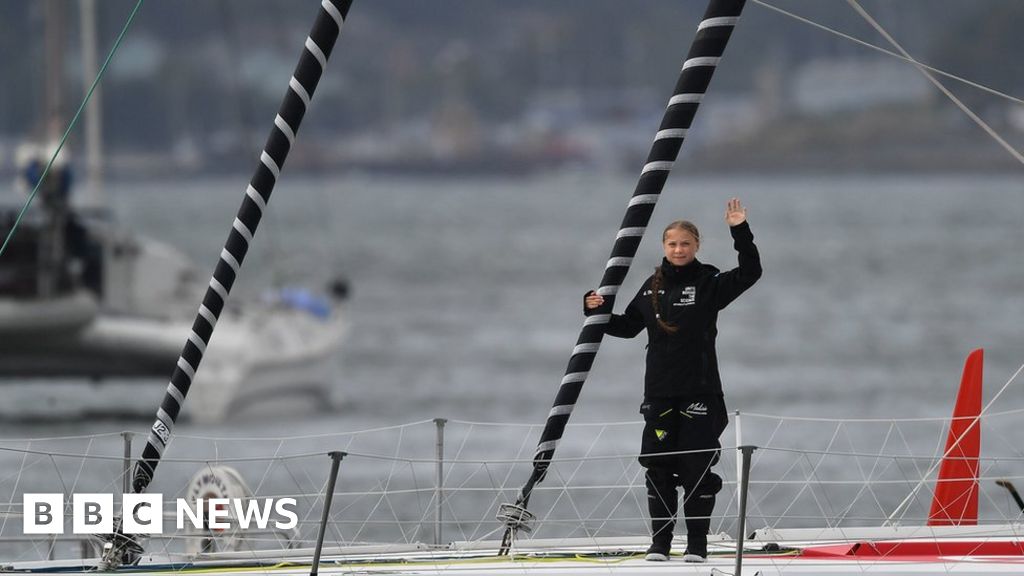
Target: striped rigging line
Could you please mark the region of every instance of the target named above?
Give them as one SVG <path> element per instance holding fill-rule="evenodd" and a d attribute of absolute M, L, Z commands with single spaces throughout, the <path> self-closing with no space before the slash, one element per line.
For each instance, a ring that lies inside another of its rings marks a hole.
<path fill-rule="evenodd" d="M 205 351 L 256 230 L 267 208 L 268 202 L 314 92 L 326 68 L 327 60 L 344 24 L 352 0 L 322 0 L 321 6 L 297 64 L 252 178 L 246 190 L 215 269 L 158 410 L 141 457 L 136 464 L 132 489 L 137 493 L 144 491 L 152 480 L 155 469 L 171 439 L 174 425 L 204 355 Z"/>
<path fill-rule="evenodd" d="M 874 50 L 899 60 L 919 66 L 931 72 L 956 81 L 1014 103 L 1024 105 L 1024 99 L 1014 96 L 965 78 L 920 62 L 911 57 L 902 55 L 825 25 L 768 3 L 763 0 L 750 0 L 763 7 L 813 27 L 827 32 L 860 45 Z"/>
<path fill-rule="evenodd" d="M 0 248 L 0 256 L 2 256 L 19 226 L 21 221 L 37 194 L 39 189 L 49 173 L 53 164 L 63 148 L 71 133 L 77 124 L 81 115 L 89 103 L 107 68 L 121 44 L 145 0 L 138 0 L 122 28 L 105 60 L 73 117 L 44 168 L 41 175 L 32 190 Z"/>
<path fill-rule="evenodd" d="M 698 28 L 696 37 L 682 66 L 678 80 L 628 206 L 597 292 L 606 298 L 606 307 L 610 309 L 632 262 L 669 173 L 680 148 L 744 5 L 743 0 L 723 2 L 712 0 Z M 611 314 L 597 314 L 587 318 L 572 353 L 535 454 L 535 481 L 541 480 L 560 439 L 599 349 Z M 521 494 L 526 500 L 532 483 Z"/>
<path fill-rule="evenodd" d="M 970 118 L 1008 152 L 1020 163 L 1024 165 L 1024 156 L 1004 139 L 982 119 L 953 94 L 926 69 L 919 63 L 911 58 L 909 54 L 881 25 L 862 8 L 856 0 L 847 0 L 848 4 L 905 57 L 936 87 Z"/>
<path fill-rule="evenodd" d="M 682 66 L 674 89 L 630 200 L 612 248 L 597 293 L 605 297 L 604 307 L 608 311 L 613 309 L 616 296 L 628 272 L 668 176 L 745 4 L 745 0 L 710 0 Z M 600 347 L 611 315 L 602 309 L 602 313 L 587 317 L 580 331 L 536 449 L 531 475 L 521 490 L 515 505 L 502 505 L 498 516 L 507 524 L 498 556 L 509 554 L 517 529 L 527 524 L 521 520 L 529 514 L 526 509 L 534 486 L 543 480 Z M 519 518 L 504 515 L 507 511 L 519 511 Z"/>

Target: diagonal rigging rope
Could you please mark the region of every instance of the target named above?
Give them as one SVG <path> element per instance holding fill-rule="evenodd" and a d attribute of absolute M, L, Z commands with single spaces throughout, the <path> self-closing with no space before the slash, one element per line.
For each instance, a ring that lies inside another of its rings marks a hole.
<path fill-rule="evenodd" d="M 617 293 L 628 272 L 667 178 L 744 6 L 746 0 L 710 0 L 692 43 L 634 191 L 630 199 L 597 292 L 605 297 L 605 303 L 598 313 L 587 317 L 573 349 L 535 453 L 532 472 L 514 504 L 501 505 L 498 516 L 507 526 L 499 552 L 501 556 L 508 553 L 517 530 L 526 528 L 531 514 L 526 510 L 534 486 L 543 480 L 600 347 Z"/>
<path fill-rule="evenodd" d="M 811 26 L 825 31 L 850 41 L 912 64 L 966 115 L 1021 164 L 1024 164 L 1024 155 L 1010 144 L 989 125 L 946 88 L 934 75 L 939 75 L 959 82 L 1014 103 L 1024 105 L 1024 99 L 1016 97 L 942 70 L 922 63 L 915 59 L 854 0 L 846 0 L 874 29 L 896 48 L 897 52 L 891 51 L 793 13 L 773 5 L 763 0 L 751 0 L 756 4 Z"/>
<path fill-rule="evenodd" d="M 884 48 L 820 23 L 773 5 L 763 0 L 750 0 L 756 4 L 810 26 L 824 31 L 899 60 L 914 64 L 933 73 L 959 82 L 1011 102 L 1024 105 L 1024 99 L 1008 94 L 982 84 L 923 63 L 912 58 Z"/>
<path fill-rule="evenodd" d="M 173 429 L 222 311 L 261 221 L 301 123 L 308 109 L 353 0 L 322 0 L 315 22 L 305 41 L 301 56 L 293 74 L 256 168 L 248 186 L 190 331 L 177 362 L 147 439 L 141 458 L 136 463 L 132 487 L 135 493 L 141 493 L 148 487 L 164 451 L 171 441 Z"/>
<path fill-rule="evenodd" d="M 138 0 L 117 37 L 111 49 L 91 85 L 45 166 L 40 176 L 19 213 L 12 227 L 0 248 L 0 256 L 2 256 L 19 226 L 21 221 L 37 194 L 40 187 L 45 180 L 53 164 L 63 148 L 71 133 L 77 124 L 81 115 L 89 103 L 107 68 L 121 44 L 145 0 Z"/>
<path fill-rule="evenodd" d="M 868 13 L 864 10 L 856 0 L 847 0 L 848 4 L 907 59 L 937 88 L 945 95 L 972 120 L 1020 163 L 1024 165 L 1024 156 L 1004 139 L 982 119 L 946 88 L 933 74 L 912 58 L 906 50 Z"/>
<path fill-rule="evenodd" d="M 1024 364 L 1022 364 L 981 410 L 977 417 L 972 417 L 969 425 L 946 449 L 940 458 L 936 460 L 922 476 L 912 491 L 888 517 L 887 522 L 893 523 L 898 515 L 902 514 L 904 509 L 913 499 L 944 459 L 948 457 L 959 444 L 975 427 L 980 426 L 981 419 L 991 407 L 1010 386 L 1024 370 Z"/>

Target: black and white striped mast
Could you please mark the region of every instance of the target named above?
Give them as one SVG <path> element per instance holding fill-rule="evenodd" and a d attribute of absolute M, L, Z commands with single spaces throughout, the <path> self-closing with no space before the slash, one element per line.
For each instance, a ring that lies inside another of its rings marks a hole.
<path fill-rule="evenodd" d="M 499 555 L 507 554 L 518 529 L 530 529 L 527 525 L 532 516 L 526 509 L 533 489 L 543 479 L 599 349 L 617 293 L 628 272 L 670 171 L 744 6 L 746 0 L 710 0 L 682 67 L 681 72 L 619 229 L 598 290 L 605 300 L 599 313 L 587 317 L 572 353 L 534 456 L 532 473 L 521 491 L 515 504 L 502 504 L 498 517 L 507 525 Z"/>
<path fill-rule="evenodd" d="M 137 493 L 144 491 L 151 481 L 157 465 L 172 436 L 173 428 L 244 258 L 248 250 L 295 137 L 348 13 L 352 0 L 322 0 L 320 9 L 296 67 L 253 176 L 248 187 L 197 314 L 158 411 L 141 458 L 136 464 L 132 489 Z"/>

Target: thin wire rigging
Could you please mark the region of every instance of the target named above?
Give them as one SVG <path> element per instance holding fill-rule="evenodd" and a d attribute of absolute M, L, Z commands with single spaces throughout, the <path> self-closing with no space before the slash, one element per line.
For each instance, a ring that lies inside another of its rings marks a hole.
<path fill-rule="evenodd" d="M 39 177 L 0 248 L 0 256 L 2 256 L 19 226 L 21 221 L 37 194 L 39 189 L 49 173 L 56 159 L 62 150 L 81 115 L 90 101 L 109 64 L 118 50 L 138 12 L 145 0 L 138 0 L 128 17 L 105 60 L 80 105 L 62 136 Z"/>
<path fill-rule="evenodd" d="M 975 113 L 950 91 L 929 71 L 921 64 L 912 58 L 909 54 L 871 15 L 864 10 L 856 0 L 847 0 L 848 4 L 880 34 L 919 70 L 924 76 L 963 112 L 1020 163 L 1024 166 L 1024 156 L 1010 144 L 987 123 Z"/>
<path fill-rule="evenodd" d="M 763 0 L 750 0 L 754 3 L 807 25 L 816 28 L 899 60 L 919 66 L 933 73 L 953 80 L 1013 103 L 1024 105 L 1024 98 L 1020 98 L 957 75 L 923 63 L 911 57 L 900 54 L 807 18 L 773 5 Z"/>

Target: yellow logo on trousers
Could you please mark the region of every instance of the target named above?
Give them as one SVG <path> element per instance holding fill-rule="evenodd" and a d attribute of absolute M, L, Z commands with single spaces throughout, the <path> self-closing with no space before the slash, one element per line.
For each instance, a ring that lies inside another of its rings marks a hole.
<path fill-rule="evenodd" d="M 666 430 L 659 429 L 655 429 L 654 432 L 656 436 L 659 441 L 664 440 L 664 438 L 668 435 Z"/>

